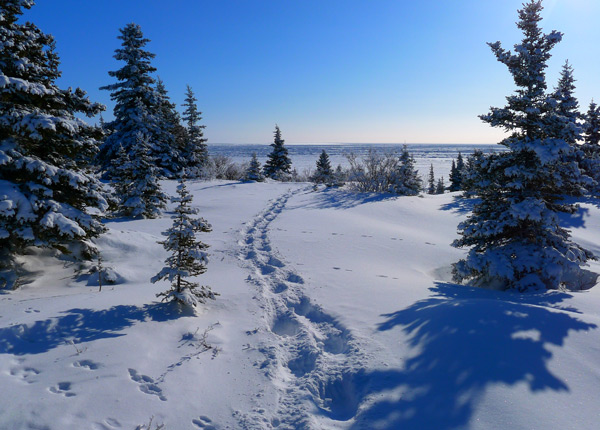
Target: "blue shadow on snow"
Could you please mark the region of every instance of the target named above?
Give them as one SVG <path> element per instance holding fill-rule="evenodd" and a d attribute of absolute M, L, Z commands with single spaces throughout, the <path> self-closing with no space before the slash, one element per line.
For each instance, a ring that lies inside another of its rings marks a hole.
<path fill-rule="evenodd" d="M 0 328 L 0 354 L 9 354 L 18 355 L 43 353 L 71 341 L 77 344 L 102 339 L 123 336 L 122 330 L 133 325 L 138 322 L 153 321 L 158 322 L 172 320 L 187 316 L 193 316 L 193 311 L 189 311 L 180 307 L 175 303 L 155 303 L 141 307 L 125 305 L 120 305 L 102 310 L 83 309 L 77 308 L 62 312 L 62 316 L 37 321 L 31 325 L 23 324 Z"/>
<path fill-rule="evenodd" d="M 571 295 L 558 292 L 535 295 L 520 295 L 476 289 L 438 282 L 431 290 L 435 294 L 393 313 L 381 315 L 386 319 L 377 326 L 378 331 L 402 330 L 415 354 L 407 358 L 402 368 L 390 370 L 363 370 L 345 377 L 348 386 L 353 387 L 352 402 L 344 402 L 344 408 L 351 406 L 352 410 L 338 409 L 338 417 L 347 419 L 357 413 L 352 429 L 451 429 L 467 427 L 479 400 L 488 386 L 526 384 L 531 392 L 548 391 L 569 391 L 568 384 L 547 367 L 552 354 L 548 346 L 562 346 L 570 331 L 590 331 L 598 326 L 584 322 L 574 316 L 573 309 L 560 307 L 560 303 Z M 401 390 L 402 394 L 392 398 L 377 396 L 393 389 Z M 359 413 L 358 407 L 368 394 L 372 400 Z"/>

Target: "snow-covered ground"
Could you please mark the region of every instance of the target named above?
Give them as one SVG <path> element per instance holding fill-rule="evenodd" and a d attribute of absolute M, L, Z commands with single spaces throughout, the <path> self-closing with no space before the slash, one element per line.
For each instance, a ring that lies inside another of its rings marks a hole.
<path fill-rule="evenodd" d="M 396 197 L 352 194 L 336 189 L 314 191 L 310 184 L 214 182 L 190 182 L 195 204 L 214 229 L 200 238 L 211 245 L 211 263 L 200 280 L 222 295 L 198 309 L 197 314 L 155 301 L 155 294 L 168 287 L 148 280 L 161 269 L 166 253 L 158 242 L 171 222 L 168 214 L 157 220 L 109 221 L 109 232 L 98 241 L 106 264 L 120 274 L 120 283 L 99 290 L 95 278 L 74 274 L 75 266 L 38 253 L 22 259 L 31 275 L 17 291 L 0 293 L 0 428 L 13 430 L 134 429 L 153 418 L 153 425 L 164 423 L 166 429 L 594 429 L 600 421 L 600 287 L 577 293 L 557 292 L 521 295 L 468 288 L 450 283 L 450 265 L 465 252 L 451 247 L 457 223 L 465 217 L 470 207 L 451 194 L 417 197 Z M 576 240 L 600 255 L 600 211 L 597 202 L 584 203 L 579 216 L 567 221 Z M 175 182 L 165 182 L 166 192 L 174 194 Z M 600 264 L 592 263 L 590 270 L 600 274 Z"/>

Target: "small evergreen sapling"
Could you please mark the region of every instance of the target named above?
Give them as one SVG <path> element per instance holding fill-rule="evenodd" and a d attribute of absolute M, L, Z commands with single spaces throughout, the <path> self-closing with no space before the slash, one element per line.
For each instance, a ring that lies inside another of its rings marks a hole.
<path fill-rule="evenodd" d="M 413 156 L 409 152 L 406 145 L 404 145 L 397 162 L 394 173 L 393 182 L 388 191 L 401 195 L 410 196 L 415 196 L 420 193 L 422 186 L 422 180 L 416 168 L 415 170 L 415 161 Z"/>
<path fill-rule="evenodd" d="M 284 141 L 281 137 L 281 132 L 278 126 L 276 125 L 274 133 L 274 143 L 270 145 L 274 148 L 270 154 L 269 154 L 263 170 L 265 176 L 273 179 L 280 180 L 285 179 L 291 175 L 291 161 L 288 155 L 288 151 L 284 145 Z"/>
<path fill-rule="evenodd" d="M 440 177 L 438 180 L 436 187 L 435 194 L 444 194 L 445 191 L 445 187 L 443 177 Z"/>
<path fill-rule="evenodd" d="M 331 166 L 329 157 L 325 150 L 323 150 L 319 158 L 316 163 L 316 171 L 313 177 L 313 182 L 318 183 L 322 183 L 331 186 L 335 181 L 333 172 Z"/>
<path fill-rule="evenodd" d="M 264 181 L 264 176 L 262 175 L 260 163 L 257 158 L 256 153 L 252 153 L 252 157 L 245 174 L 245 180 L 250 181 L 255 181 L 260 182 Z"/>
<path fill-rule="evenodd" d="M 428 184 L 427 193 L 430 194 L 436 194 L 436 188 L 435 177 L 434 173 L 433 164 L 431 164 L 428 179 Z"/>
<path fill-rule="evenodd" d="M 211 232 L 211 225 L 203 218 L 191 218 L 199 211 L 192 207 L 192 196 L 188 191 L 183 178 L 181 178 L 177 190 L 177 197 L 172 197 L 171 202 L 179 204 L 176 208 L 172 226 L 162 234 L 168 237 L 160 243 L 171 255 L 165 260 L 166 266 L 156 275 L 151 280 L 152 284 L 165 279 L 171 282 L 171 288 L 164 292 L 158 293 L 156 297 L 162 297 L 162 301 L 172 300 L 187 305 L 194 306 L 198 303 L 203 303 L 208 299 L 215 299 L 216 293 L 212 292 L 211 288 L 188 280 L 187 278 L 198 276 L 206 272 L 208 261 L 208 245 L 196 239 L 196 232 Z"/>

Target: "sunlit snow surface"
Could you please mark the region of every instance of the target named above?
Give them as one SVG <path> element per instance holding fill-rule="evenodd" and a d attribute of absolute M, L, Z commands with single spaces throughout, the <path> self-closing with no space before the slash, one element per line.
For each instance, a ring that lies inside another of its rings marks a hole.
<path fill-rule="evenodd" d="M 197 182 L 188 185 L 200 214 L 212 224 L 213 232 L 198 235 L 211 246 L 208 271 L 197 280 L 221 295 L 193 312 L 155 301 L 155 294 L 168 288 L 165 283 L 150 283 L 167 255 L 158 242 L 171 223 L 170 212 L 154 220 L 108 220 L 108 232 L 98 240 L 105 267 L 113 268 L 117 282 L 99 289 L 96 276 L 76 272 L 78 265 L 50 258 L 46 253 L 32 253 L 20 259 L 28 273 L 19 290 L 0 294 L 0 430 L 132 430 L 153 418 L 153 425 L 164 423 L 166 430 L 199 429 L 423 430 L 596 429 L 598 422 L 600 384 L 600 287 L 580 292 L 554 292 L 523 295 L 470 288 L 451 283 L 450 268 L 465 252 L 451 247 L 459 221 L 464 220 L 473 202 L 454 199 L 456 194 L 409 197 L 351 193 L 338 189 L 317 189 L 306 183 Z M 600 255 L 600 209 L 597 201 L 586 201 L 577 216 L 562 219 L 576 241 Z M 174 195 L 176 182 L 163 182 L 166 193 Z M 600 273 L 600 264 L 594 261 L 588 269 Z"/>

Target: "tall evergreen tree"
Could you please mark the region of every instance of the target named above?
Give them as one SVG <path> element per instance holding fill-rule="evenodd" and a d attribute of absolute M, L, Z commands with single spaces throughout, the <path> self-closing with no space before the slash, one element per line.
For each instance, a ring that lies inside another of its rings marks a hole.
<path fill-rule="evenodd" d="M 571 146 L 571 150 L 562 152 L 562 161 L 555 164 L 562 182 L 555 184 L 564 194 L 575 196 L 583 195 L 584 187 L 590 187 L 593 181 L 587 175 L 583 176 L 578 163 L 583 163 L 584 155 L 579 144 L 582 138 L 582 127 L 581 122 L 582 116 L 579 110 L 579 104 L 574 94 L 575 88 L 575 81 L 572 67 L 567 60 L 563 66 L 557 86 L 551 96 L 551 104 L 553 108 L 545 119 L 549 129 L 548 135 L 561 140 Z"/>
<path fill-rule="evenodd" d="M 209 160 L 208 149 L 206 144 L 207 140 L 203 136 L 204 125 L 199 125 L 201 119 L 201 113 L 198 109 L 197 104 L 197 100 L 189 84 L 186 89 L 186 97 L 183 105 L 185 109 L 183 113 L 183 118 L 187 127 L 187 139 L 184 151 L 184 155 L 187 161 L 187 167 L 186 171 L 189 177 L 199 177 L 203 175 L 203 170 L 207 167 Z"/>
<path fill-rule="evenodd" d="M 435 194 L 436 186 L 433 164 L 431 164 L 428 178 L 428 182 L 427 193 L 430 194 Z"/>
<path fill-rule="evenodd" d="M 139 132 L 136 137 L 136 142 L 130 155 L 121 147 L 118 153 L 119 157 L 115 162 L 117 168 L 113 171 L 117 180 L 114 186 L 119 203 L 119 210 L 123 215 L 135 218 L 156 218 L 166 207 L 167 196 L 162 191 L 158 179 L 158 170 L 150 156 L 150 147 L 147 136 Z"/>
<path fill-rule="evenodd" d="M 185 155 L 185 148 L 188 138 L 186 129 L 181 123 L 181 118 L 176 109 L 176 105 L 170 101 L 165 85 L 161 79 L 157 78 L 156 83 L 158 123 L 158 131 L 159 135 L 156 140 L 157 144 L 155 146 L 152 156 L 156 161 L 157 166 L 161 168 L 162 175 L 171 178 L 178 177 L 187 166 L 187 161 Z"/>
<path fill-rule="evenodd" d="M 554 112 L 554 105 L 546 90 L 545 72 L 551 49 L 561 40 L 562 34 L 555 31 L 543 35 L 540 25 L 542 5 L 540 0 L 529 0 L 519 12 L 518 28 L 525 34 L 522 43 L 515 45 L 515 53 L 502 48 L 500 42 L 488 44 L 499 61 L 506 65 L 512 75 L 517 88 L 514 94 L 507 97 L 507 106 L 503 108 L 492 108 L 489 113 L 480 117 L 483 121 L 512 133 L 501 142 L 510 150 L 484 158 L 479 168 L 480 181 L 476 188 L 480 202 L 476 204 L 470 217 L 459 225 L 460 238 L 452 244 L 457 247 L 470 247 L 467 257 L 454 265 L 455 281 L 467 281 L 478 286 L 515 289 L 521 291 L 532 289 L 555 289 L 568 283 L 580 273 L 582 264 L 593 255 L 570 240 L 569 232 L 559 225 L 558 212 L 575 212 L 574 207 L 563 202 L 563 195 L 553 184 L 562 181 L 559 165 L 573 150 L 554 123 L 548 121 L 550 115 L 555 115 L 555 120 L 562 119 Z"/>
<path fill-rule="evenodd" d="M 102 129 L 87 124 L 75 115 L 81 113 L 91 118 L 105 109 L 103 105 L 90 102 L 83 90 L 64 90 L 57 87 L 56 81 L 60 76 L 58 56 L 55 51 L 54 39 L 29 22 L 20 25 L 18 21 L 24 10 L 32 8 L 33 0 L 5 0 L 0 2 L 0 252 L 0 262 L 10 263 L 10 255 L 21 252 L 28 246 L 49 247 L 67 251 L 69 243 L 83 245 L 84 255 L 95 252 L 88 239 L 98 236 L 104 229 L 101 223 L 86 210 L 90 208 L 105 209 L 107 205 L 101 185 L 86 169 L 97 150 L 98 139 L 102 137 Z"/>
<path fill-rule="evenodd" d="M 284 145 L 284 141 L 281 137 L 281 132 L 278 126 L 276 124 L 274 134 L 274 143 L 270 145 L 274 148 L 269 155 L 263 169 L 264 175 L 270 178 L 280 180 L 284 179 L 291 174 L 291 161 L 288 155 L 288 150 Z"/>
<path fill-rule="evenodd" d="M 195 208 L 191 207 L 192 197 L 188 191 L 183 178 L 181 178 L 177 190 L 177 197 L 171 198 L 172 202 L 178 204 L 176 208 L 172 226 L 163 234 L 167 237 L 165 241 L 160 242 L 171 255 L 165 260 L 166 266 L 150 280 L 154 283 L 163 280 L 171 281 L 171 288 L 165 292 L 157 294 L 163 301 L 172 300 L 189 305 L 194 306 L 198 303 L 203 303 L 208 299 L 215 299 L 216 293 L 212 292 L 211 288 L 207 286 L 201 286 L 196 282 L 187 279 L 198 276 L 206 272 L 208 261 L 208 245 L 196 239 L 196 232 L 211 232 L 211 225 L 204 218 L 191 218 L 199 211 Z"/>
<path fill-rule="evenodd" d="M 580 165 L 586 175 L 590 177 L 595 182 L 587 188 L 596 196 L 600 195 L 600 108 L 592 101 L 587 112 L 584 116 L 583 131 L 583 142 L 581 150 L 582 158 Z"/>
<path fill-rule="evenodd" d="M 463 172 L 461 175 L 461 189 L 464 191 L 463 196 L 466 198 L 470 198 L 478 195 L 481 190 L 481 188 L 487 186 L 487 181 L 483 179 L 481 174 L 484 170 L 483 166 L 487 157 L 482 151 L 477 149 L 471 154 L 467 158 Z"/>
<path fill-rule="evenodd" d="M 108 126 L 113 130 L 101 146 L 98 160 L 108 175 L 112 175 L 111 161 L 115 158 L 120 144 L 131 158 L 132 148 L 136 143 L 138 133 L 142 133 L 148 140 L 153 154 L 158 151 L 162 134 L 159 110 L 159 103 L 160 97 L 154 87 L 155 81 L 151 74 L 157 70 L 151 65 L 150 61 L 156 55 L 143 49 L 150 40 L 145 38 L 139 25 L 131 23 L 121 29 L 118 39 L 122 40 L 122 48 L 116 50 L 113 58 L 126 63 L 121 69 L 108 72 L 110 76 L 117 79 L 117 83 L 101 87 L 101 89 L 111 91 L 111 100 L 115 101 L 114 114 L 115 119 Z"/>
<path fill-rule="evenodd" d="M 455 160 L 453 159 L 451 164 L 451 168 L 449 176 L 450 185 L 449 187 L 449 191 L 453 192 L 455 191 L 459 191 L 461 188 L 461 176 L 458 170 L 457 171 Z"/>
<path fill-rule="evenodd" d="M 260 182 L 264 181 L 264 177 L 262 174 L 261 167 L 260 163 L 257 158 L 256 153 L 252 153 L 252 157 L 245 174 L 245 180 L 250 181 L 255 181 Z"/>
<path fill-rule="evenodd" d="M 321 183 L 329 185 L 332 185 L 334 181 L 334 175 L 331 166 L 329 157 L 326 151 L 322 149 L 322 152 L 319 157 L 316 163 L 316 171 L 313 177 L 313 182 L 317 183 Z"/>

